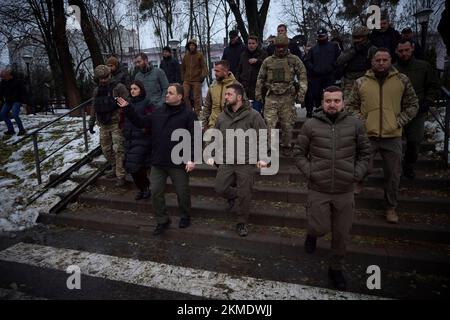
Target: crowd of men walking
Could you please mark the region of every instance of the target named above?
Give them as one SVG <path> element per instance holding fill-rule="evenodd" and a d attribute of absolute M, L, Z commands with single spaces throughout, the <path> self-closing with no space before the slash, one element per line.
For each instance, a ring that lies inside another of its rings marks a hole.
<path fill-rule="evenodd" d="M 279 149 L 286 156 L 295 156 L 297 166 L 309 184 L 307 201 L 308 231 L 304 246 L 307 253 L 315 252 L 317 238 L 332 231 L 332 257 L 330 261 L 329 277 L 338 289 L 346 289 L 346 284 L 342 269 L 354 211 L 354 194 L 362 192 L 363 180 L 372 172 L 374 156 L 378 153 L 382 156 L 385 183 L 386 221 L 398 224 L 397 201 L 401 173 L 408 178 L 414 178 L 414 165 L 423 136 L 426 114 L 438 91 L 438 79 L 429 63 L 419 59 L 423 53 L 412 39 L 410 29 L 402 30 L 403 37 L 391 27 L 387 17 L 383 17 L 380 30 L 370 31 L 364 26 L 353 29 L 351 47 L 343 51 L 340 43 L 328 40 L 328 30 L 321 28 L 317 33 L 317 44 L 306 51 L 287 37 L 287 27 L 281 24 L 277 29 L 278 35 L 267 49 L 263 49 L 257 37 L 250 36 L 245 46 L 235 30 L 230 32 L 230 43 L 224 50 L 222 60 L 214 64 L 215 81 L 209 86 L 206 98 L 202 99 L 201 86 L 208 73 L 205 60 L 194 38 L 187 41 L 185 54 L 180 65 L 168 47 L 163 48 L 163 59 L 159 68 L 152 66 L 143 52 L 134 58 L 138 71 L 131 83 L 120 71 L 118 59 L 111 57 L 105 64 L 94 68 L 99 87 L 94 90 L 94 102 L 89 127 L 92 134 L 96 121 L 100 129 L 100 143 L 105 156 L 112 166 L 108 176 L 117 178 L 117 186 L 124 186 L 126 171 L 131 175 L 138 189 L 136 200 L 151 198 L 156 221 L 155 236 L 162 233 L 172 224 L 165 205 L 164 191 L 167 177 L 171 178 L 176 190 L 181 216 L 179 228 L 188 228 L 191 222 L 191 207 L 189 173 L 195 169 L 194 149 L 184 164 L 175 163 L 170 155 L 177 142 L 170 139 L 175 129 L 187 129 L 193 138 L 197 119 L 201 120 L 203 132 L 212 128 L 224 133 L 229 129 L 269 129 L 269 145 L 278 122 L 281 126 L 281 143 L 270 148 L 272 154 Z M 236 232 L 241 236 L 247 236 L 254 170 L 270 166 L 269 159 L 259 158 L 253 163 L 247 153 L 243 164 L 225 162 L 216 155 L 206 161 L 210 166 L 218 166 L 215 187 L 216 192 L 227 200 L 227 210 L 237 212 Z M 296 143 L 292 138 L 292 129 L 297 116 L 295 102 L 306 107 L 308 120 L 302 127 Z M 206 138 L 207 143 L 217 143 L 214 139 Z M 299 150 L 294 154 L 294 144 Z"/>

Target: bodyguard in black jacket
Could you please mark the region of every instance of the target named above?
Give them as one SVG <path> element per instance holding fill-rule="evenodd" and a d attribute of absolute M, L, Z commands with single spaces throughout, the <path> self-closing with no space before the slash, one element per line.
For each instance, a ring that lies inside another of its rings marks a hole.
<path fill-rule="evenodd" d="M 181 217 L 179 223 L 179 228 L 187 228 L 190 224 L 190 218 L 191 204 L 189 182 L 189 172 L 195 169 L 194 156 L 194 123 L 197 119 L 196 114 L 187 108 L 183 102 L 183 87 L 180 85 L 173 85 L 168 87 L 165 102 L 162 108 L 157 109 L 151 115 L 139 116 L 132 108 L 126 107 L 130 104 L 125 100 L 121 98 L 118 99 L 118 106 L 125 107 L 125 115 L 136 127 L 147 128 L 151 129 L 152 149 L 152 157 L 151 155 L 152 168 L 150 176 L 150 180 L 152 197 L 152 203 L 155 214 L 157 225 L 154 231 L 154 235 L 158 235 L 164 232 L 169 226 L 171 222 L 167 212 L 165 201 L 164 192 L 167 178 L 169 175 L 176 190 Z M 176 164 L 171 156 L 172 150 L 180 141 L 171 141 L 172 133 L 178 129 L 185 129 L 189 131 L 190 135 L 190 145 L 191 151 L 190 160 L 183 164 Z"/>
<path fill-rule="evenodd" d="M 160 65 L 160 69 L 162 69 L 165 73 L 169 83 L 182 83 L 181 76 L 180 64 L 177 60 L 173 58 L 171 50 L 171 48 L 167 46 L 165 47 L 164 47 L 162 52 L 163 58 L 161 61 Z"/>

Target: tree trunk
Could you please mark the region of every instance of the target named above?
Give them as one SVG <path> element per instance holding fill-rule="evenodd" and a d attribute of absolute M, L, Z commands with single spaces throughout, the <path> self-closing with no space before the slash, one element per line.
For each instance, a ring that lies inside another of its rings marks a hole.
<path fill-rule="evenodd" d="M 239 7 L 238 2 L 234 0 L 225 0 L 227 1 L 234 16 L 238 25 L 239 30 L 244 41 L 246 44 L 248 37 L 249 33 L 253 33 L 262 39 L 267 16 L 270 3 L 270 0 L 264 0 L 262 4 L 260 9 L 258 9 L 258 2 L 253 0 L 246 0 L 244 1 L 246 13 L 248 24 L 248 32 L 245 26 Z"/>
<path fill-rule="evenodd" d="M 63 0 L 56 0 L 51 2 L 53 4 L 54 22 L 54 34 L 57 52 L 58 52 L 59 61 L 63 75 L 64 88 L 66 93 L 66 103 L 71 109 L 79 105 L 81 99 L 79 90 L 77 86 L 75 74 L 73 68 L 71 55 L 66 34 L 66 20 Z"/>
<path fill-rule="evenodd" d="M 85 40 L 91 56 L 94 69 L 97 65 L 103 64 L 103 59 L 99 45 L 96 37 L 95 36 L 94 30 L 85 6 L 82 0 L 69 0 L 69 5 L 77 5 L 80 9 L 80 15 L 81 21 L 79 21 L 83 34 Z"/>

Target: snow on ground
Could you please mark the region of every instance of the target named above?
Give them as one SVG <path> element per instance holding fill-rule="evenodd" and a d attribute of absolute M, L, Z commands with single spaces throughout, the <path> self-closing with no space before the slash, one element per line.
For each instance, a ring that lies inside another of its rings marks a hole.
<path fill-rule="evenodd" d="M 0 185 L 1 189 L 0 198 L 0 232 L 7 232 L 20 231 L 32 227 L 35 223 L 40 212 L 46 212 L 60 200 L 60 194 L 68 192 L 77 186 L 73 181 L 67 181 L 50 190 L 32 204 L 26 207 L 27 199 L 38 191 L 49 181 L 50 174 L 59 174 L 67 169 L 86 154 L 82 133 L 82 117 L 67 117 L 43 130 L 38 136 L 38 145 L 41 159 L 51 153 L 77 135 L 81 136 L 70 143 L 41 164 L 42 186 L 38 186 L 35 169 L 32 138 L 28 139 L 22 143 L 15 145 L 11 145 L 22 137 L 15 135 L 11 137 L 3 135 L 6 127 L 0 124 Z M 55 119 L 56 115 L 35 114 L 37 115 L 20 115 L 24 125 L 29 132 Z M 98 127 L 95 135 L 88 135 L 89 152 L 99 144 Z M 96 169 L 86 165 L 81 172 L 86 175 Z"/>
<path fill-rule="evenodd" d="M 438 122 L 434 118 L 431 114 L 428 117 L 429 121 L 425 121 L 425 135 L 429 141 L 435 143 L 435 148 L 437 152 L 443 152 L 444 148 L 444 131 Z M 439 108 L 438 110 L 434 109 L 435 113 L 443 124 L 445 121 L 445 108 Z M 448 150 L 450 150 L 450 139 L 448 143 L 449 147 Z"/>

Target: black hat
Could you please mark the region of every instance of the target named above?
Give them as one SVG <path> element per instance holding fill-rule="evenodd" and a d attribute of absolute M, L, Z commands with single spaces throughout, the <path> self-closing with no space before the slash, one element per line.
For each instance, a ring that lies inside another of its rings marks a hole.
<path fill-rule="evenodd" d="M 328 34 L 327 30 L 324 28 L 320 28 L 317 32 L 317 36 L 327 36 Z"/>
<path fill-rule="evenodd" d="M 413 32 L 411 28 L 409 27 L 405 28 L 400 32 L 403 34 L 408 34 Z"/>
<path fill-rule="evenodd" d="M 166 46 L 162 48 L 162 51 L 165 51 L 172 52 L 171 48 L 168 46 Z"/>
<path fill-rule="evenodd" d="M 231 30 L 229 33 L 229 37 L 231 38 L 239 36 L 238 35 L 238 31 L 234 30 Z"/>

